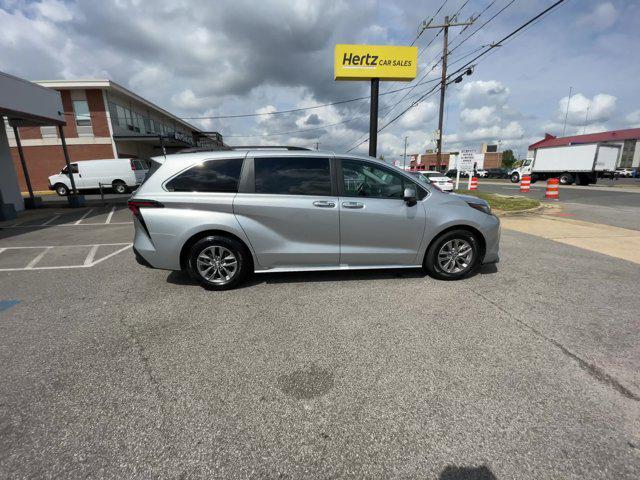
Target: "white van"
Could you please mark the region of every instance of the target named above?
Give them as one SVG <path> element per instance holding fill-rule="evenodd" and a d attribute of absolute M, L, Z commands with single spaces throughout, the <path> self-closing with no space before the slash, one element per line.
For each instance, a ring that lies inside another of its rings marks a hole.
<path fill-rule="evenodd" d="M 79 161 L 70 164 L 76 188 L 82 190 L 104 188 L 111 188 L 117 193 L 123 194 L 141 184 L 144 180 L 149 168 L 149 161 L 141 159 L 100 159 L 102 160 Z M 66 166 L 57 174 L 49 177 L 49 190 L 55 190 L 61 196 L 67 196 L 71 188 L 71 184 Z"/>

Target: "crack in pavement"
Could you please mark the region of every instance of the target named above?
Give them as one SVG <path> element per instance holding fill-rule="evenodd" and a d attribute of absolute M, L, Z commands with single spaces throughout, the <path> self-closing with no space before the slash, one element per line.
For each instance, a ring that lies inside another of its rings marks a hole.
<path fill-rule="evenodd" d="M 511 317 L 521 326 L 548 342 L 555 346 L 566 356 L 574 360 L 578 365 L 581 368 L 600 383 L 608 385 L 627 398 L 640 402 L 640 396 L 636 394 L 624 386 L 614 377 L 596 365 L 585 360 L 573 352 L 556 340 L 546 335 L 528 324 L 516 315 L 495 302 L 491 300 L 484 295 L 472 289 L 472 292 Z"/>

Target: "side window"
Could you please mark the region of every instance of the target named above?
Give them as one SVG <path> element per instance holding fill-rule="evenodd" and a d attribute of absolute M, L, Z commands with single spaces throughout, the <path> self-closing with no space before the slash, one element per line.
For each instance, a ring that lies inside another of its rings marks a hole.
<path fill-rule="evenodd" d="M 343 181 L 344 191 L 347 196 L 398 199 L 403 199 L 405 187 L 417 188 L 416 184 L 405 178 L 401 175 L 390 170 L 379 168 L 367 163 L 355 161 L 343 160 L 342 165 Z"/>
<path fill-rule="evenodd" d="M 78 172 L 78 165 L 74 163 L 75 164 L 70 164 L 71 166 L 71 170 L 72 174 L 77 174 Z M 66 165 L 62 170 L 61 173 L 64 174 L 68 174 L 68 169 Z"/>
<path fill-rule="evenodd" d="M 243 161 L 243 157 L 230 159 L 210 160 L 194 166 L 170 180 L 165 184 L 165 188 L 170 191 L 181 192 L 237 192 L 239 179 Z"/>
<path fill-rule="evenodd" d="M 255 192 L 266 194 L 301 195 L 310 195 L 331 196 L 331 186 L 330 163 L 328 158 L 306 157 L 281 157 L 277 158 L 254 158 L 255 180 Z"/>

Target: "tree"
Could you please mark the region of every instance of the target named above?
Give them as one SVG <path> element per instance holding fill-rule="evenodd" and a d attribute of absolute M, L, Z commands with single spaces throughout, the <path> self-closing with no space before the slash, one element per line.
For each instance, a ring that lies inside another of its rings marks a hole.
<path fill-rule="evenodd" d="M 505 150 L 502 154 L 502 167 L 505 168 L 512 168 L 517 161 L 511 149 L 507 149 L 509 150 Z"/>

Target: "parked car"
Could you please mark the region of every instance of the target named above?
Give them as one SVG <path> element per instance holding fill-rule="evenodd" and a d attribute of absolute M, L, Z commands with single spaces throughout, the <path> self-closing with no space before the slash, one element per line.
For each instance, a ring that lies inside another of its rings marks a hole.
<path fill-rule="evenodd" d="M 510 170 L 505 168 L 492 168 L 487 170 L 487 177 L 490 178 L 502 179 L 503 178 L 509 178 L 510 174 Z"/>
<path fill-rule="evenodd" d="M 433 185 L 442 191 L 453 191 L 453 183 L 451 179 L 440 172 L 436 171 L 410 171 L 409 173 L 419 180 L 424 181 Z"/>
<path fill-rule="evenodd" d="M 484 178 L 487 177 L 488 173 L 487 170 L 481 169 L 477 169 L 476 171 L 476 175 L 480 178 Z"/>
<path fill-rule="evenodd" d="M 429 184 L 418 181 L 408 173 L 372 158 L 311 151 L 257 149 L 245 151 L 202 152 L 172 155 L 154 159 L 163 164 L 142 184 L 129 201 L 135 226 L 134 249 L 137 260 L 148 267 L 186 271 L 203 286 L 216 290 L 234 288 L 250 273 L 385 268 L 423 268 L 436 278 L 451 280 L 468 276 L 479 264 L 498 262 L 500 227 L 487 202 L 475 197 L 444 193 Z"/>
<path fill-rule="evenodd" d="M 147 172 L 149 168 L 149 161 L 140 159 L 100 159 L 102 160 L 79 161 L 70 164 L 75 185 L 78 190 L 98 189 L 101 185 L 112 188 L 116 193 L 124 194 L 144 181 Z M 71 189 L 71 183 L 66 165 L 58 174 L 48 177 L 50 190 L 54 190 L 61 196 L 67 196 Z"/>
<path fill-rule="evenodd" d="M 629 178 L 633 177 L 635 172 L 634 169 L 628 168 L 617 168 L 616 171 L 618 177 L 622 177 Z"/>

